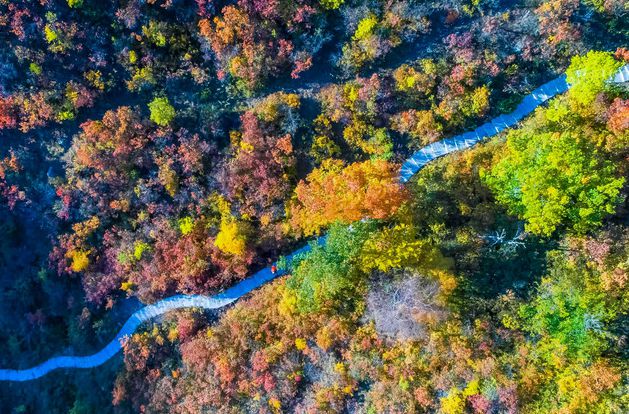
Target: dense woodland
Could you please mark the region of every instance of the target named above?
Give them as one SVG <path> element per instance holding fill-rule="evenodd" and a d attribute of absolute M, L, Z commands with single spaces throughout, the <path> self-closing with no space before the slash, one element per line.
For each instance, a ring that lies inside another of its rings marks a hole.
<path fill-rule="evenodd" d="M 227 413 L 629 413 L 629 84 L 610 85 L 606 80 L 629 61 L 629 10 L 624 0 L 432 0 L 115 0 L 0 0 L 0 368 L 27 368 L 55 355 L 88 355 L 107 343 L 134 309 L 174 294 L 216 294 L 277 259 L 288 273 L 221 311 L 180 310 L 154 320 L 127 340 L 123 355 L 95 369 L 57 371 L 31 383 L 0 383 L 0 413 Z M 398 180 L 400 163 L 420 147 L 465 131 L 516 107 L 527 93 L 565 71 L 572 88 L 497 138 L 431 163 L 404 186 Z M 326 232 L 327 242 L 289 264 L 281 257 Z"/>

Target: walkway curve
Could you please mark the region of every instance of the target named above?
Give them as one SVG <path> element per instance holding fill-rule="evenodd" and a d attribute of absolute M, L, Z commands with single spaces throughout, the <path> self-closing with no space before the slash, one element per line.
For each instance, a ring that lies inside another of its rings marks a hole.
<path fill-rule="evenodd" d="M 35 367 L 22 370 L 0 369 L 0 381 L 16 381 L 21 382 L 37 379 L 56 369 L 65 368 L 91 368 L 101 365 L 121 350 L 125 341 L 142 323 L 173 310 L 185 308 L 219 309 L 233 302 L 285 272 L 279 271 L 273 274 L 268 266 L 218 295 L 210 296 L 200 295 L 175 295 L 142 308 L 131 315 L 112 341 L 97 353 L 87 356 L 66 356 L 54 357 Z M 499 116 L 472 131 L 433 143 L 419 150 L 403 163 L 400 173 L 400 182 L 405 183 L 428 163 L 442 156 L 460 150 L 469 148 L 481 141 L 496 135 L 505 129 L 512 127 L 542 104 L 558 94 L 565 92 L 569 87 L 564 74 L 536 89 L 525 98 L 512 113 Z M 308 252 L 314 244 L 324 244 L 326 236 L 321 236 L 312 243 L 289 254 L 285 259 L 290 263 L 295 256 Z M 622 83 L 629 82 L 629 63 L 621 68 L 609 81 L 613 83 Z"/>

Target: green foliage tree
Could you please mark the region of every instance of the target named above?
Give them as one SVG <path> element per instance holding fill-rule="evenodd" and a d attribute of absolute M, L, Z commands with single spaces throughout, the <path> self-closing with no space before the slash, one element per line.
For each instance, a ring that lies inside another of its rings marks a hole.
<path fill-rule="evenodd" d="M 601 260 L 600 244 L 586 242 L 587 254 L 579 254 L 577 249 L 571 252 L 571 259 L 564 252 L 554 251 L 549 254 L 550 271 L 542 280 L 531 300 L 520 305 L 513 316 L 504 315 L 503 322 L 506 326 L 526 332 L 524 342 L 520 344 L 525 366 L 520 368 L 522 384 L 531 384 L 530 379 L 536 377 L 534 392 L 523 412 L 565 412 L 569 413 L 602 412 L 623 412 L 618 396 L 622 392 L 621 365 L 606 356 L 613 351 L 610 346 L 615 335 L 610 329 L 614 320 L 620 316 L 617 305 L 600 283 L 600 276 L 595 269 L 601 265 L 592 265 L 592 254 L 596 255 L 597 263 Z"/>
<path fill-rule="evenodd" d="M 166 24 L 161 22 L 157 22 L 153 20 L 150 20 L 148 26 L 142 26 L 142 32 L 148 39 L 151 43 L 158 47 L 165 47 L 167 44 L 167 39 L 165 34 L 166 30 Z"/>
<path fill-rule="evenodd" d="M 167 97 L 156 97 L 149 105 L 150 115 L 150 119 L 157 124 L 161 126 L 166 126 L 170 124 L 176 115 L 175 109 L 170 103 Z"/>
<path fill-rule="evenodd" d="M 375 221 L 366 221 L 347 226 L 336 224 L 331 227 L 326 242 L 323 246 L 316 246 L 305 256 L 296 260 L 293 264 L 294 269 L 286 284 L 290 293 L 296 296 L 296 305 L 299 312 L 307 313 L 319 311 L 331 308 L 337 305 L 350 305 L 362 286 L 361 279 L 362 274 L 359 263 L 361 251 L 365 242 L 375 230 Z"/>
<path fill-rule="evenodd" d="M 527 230 L 539 235 L 550 236 L 559 226 L 566 226 L 578 233 L 583 233 L 599 225 L 605 215 L 613 212 L 620 199 L 620 190 L 625 180 L 616 176 L 617 169 L 612 163 L 604 159 L 592 143 L 577 132 L 568 131 L 555 133 L 547 132 L 542 133 L 523 129 L 509 132 L 506 148 L 498 156 L 500 160 L 482 177 L 494 192 L 498 201 L 507 206 L 510 212 L 525 220 Z"/>
<path fill-rule="evenodd" d="M 549 275 L 543 278 L 538 288 L 536 296 L 532 301 L 521 306 L 518 312 L 522 322 L 522 328 L 539 339 L 538 345 L 546 352 L 541 356 L 550 361 L 565 354 L 582 361 L 600 353 L 605 346 L 601 328 L 611 318 L 601 293 L 587 287 L 587 279 L 591 278 L 590 272 L 579 266 L 569 265 L 565 256 L 558 252 L 553 252 L 550 256 L 553 267 Z"/>
<path fill-rule="evenodd" d="M 598 94 L 604 90 L 607 81 L 623 64 L 615 59 L 610 52 L 590 51 L 584 56 L 576 56 L 572 58 L 571 64 L 566 72 L 567 78 L 567 82 L 572 86 L 568 95 L 581 105 L 587 105 L 591 103 Z"/>

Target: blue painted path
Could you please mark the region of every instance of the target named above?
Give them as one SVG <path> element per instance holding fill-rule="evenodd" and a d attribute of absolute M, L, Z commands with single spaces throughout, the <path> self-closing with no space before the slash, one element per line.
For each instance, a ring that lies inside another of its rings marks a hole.
<path fill-rule="evenodd" d="M 284 273 L 281 269 L 273 275 L 269 266 L 221 293 L 210 297 L 202 295 L 176 295 L 146 306 L 132 314 L 111 342 L 96 354 L 85 356 L 66 356 L 54 357 L 35 367 L 22 370 L 0 369 L 0 381 L 27 381 L 39 378 L 56 369 L 65 368 L 91 368 L 101 365 L 121 350 L 124 342 L 142 323 L 173 310 L 184 308 L 218 309 L 236 301 L 253 290 Z M 505 129 L 512 127 L 542 104 L 558 94 L 565 92 L 569 87 L 564 75 L 541 86 L 525 97 L 512 113 L 499 116 L 470 132 L 465 133 L 433 143 L 419 150 L 403 163 L 400 173 L 400 182 L 405 183 L 428 163 L 442 156 L 460 150 L 469 148 L 481 141 L 496 135 Z M 611 78 L 609 82 L 618 83 L 629 82 L 629 64 L 624 66 Z M 310 251 L 312 243 L 285 256 L 288 263 L 296 256 Z M 325 241 L 325 236 L 321 236 L 314 242 L 322 245 Z"/>

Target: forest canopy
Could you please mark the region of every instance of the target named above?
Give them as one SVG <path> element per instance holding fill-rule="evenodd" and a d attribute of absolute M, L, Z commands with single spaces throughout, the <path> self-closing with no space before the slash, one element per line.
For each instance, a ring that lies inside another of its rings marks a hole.
<path fill-rule="evenodd" d="M 629 298 L 629 157 L 628 12 L 623 1 L 554 1 L 282 0 L 116 0 L 0 0 L 0 369 L 27 369 L 59 355 L 93 355 L 107 345 L 136 310 L 167 298 L 247 294 L 216 310 L 182 307 L 146 321 L 121 342 L 122 352 L 95 368 L 55 370 L 34 382 L 0 381 L 0 411 L 4 414 L 249 413 L 482 414 L 505 413 L 629 413 L 627 330 Z M 495 126 L 535 100 L 536 109 L 517 123 L 470 148 L 438 156 L 433 143 L 458 137 L 495 119 Z M 529 94 L 553 79 L 570 87 L 542 103 Z M 400 174 L 406 160 L 422 148 L 427 163 L 402 183 Z M 618 83 L 609 80 L 625 67 Z"/>

